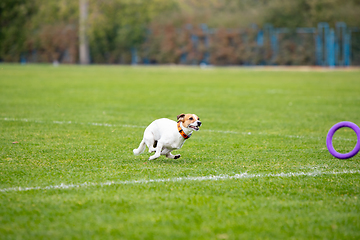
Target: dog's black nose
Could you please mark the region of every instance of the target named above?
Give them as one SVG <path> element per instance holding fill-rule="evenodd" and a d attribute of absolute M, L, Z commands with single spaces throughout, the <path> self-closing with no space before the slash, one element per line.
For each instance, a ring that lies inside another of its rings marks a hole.
<path fill-rule="evenodd" d="M 202 123 L 199 121 L 197 123 L 198 126 L 201 126 Z"/>

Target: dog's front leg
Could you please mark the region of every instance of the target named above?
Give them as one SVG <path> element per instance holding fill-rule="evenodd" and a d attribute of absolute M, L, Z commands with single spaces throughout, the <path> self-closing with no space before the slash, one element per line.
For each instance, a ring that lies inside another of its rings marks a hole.
<path fill-rule="evenodd" d="M 158 142 L 158 145 L 157 143 L 155 154 L 149 158 L 149 160 L 153 160 L 159 157 L 160 157 L 163 146 L 164 145 L 160 142 Z"/>
<path fill-rule="evenodd" d="M 167 158 L 176 159 L 180 158 L 181 155 L 180 154 L 174 155 L 171 154 L 171 151 L 173 151 L 165 148 L 161 153 L 161 155 L 165 155 Z"/>
<path fill-rule="evenodd" d="M 174 155 L 173 156 L 170 152 L 165 155 L 167 158 L 176 159 L 180 158 L 181 155 L 180 154 Z"/>

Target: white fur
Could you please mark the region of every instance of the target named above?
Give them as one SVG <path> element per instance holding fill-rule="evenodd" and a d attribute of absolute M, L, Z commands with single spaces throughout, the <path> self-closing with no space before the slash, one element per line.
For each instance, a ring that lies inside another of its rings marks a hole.
<path fill-rule="evenodd" d="M 177 122 L 166 118 L 162 118 L 154 121 L 145 129 L 143 139 L 140 144 L 138 148 L 133 150 L 134 154 L 138 155 L 145 151 L 146 145 L 149 149 L 149 152 L 155 152 L 155 154 L 150 157 L 149 160 L 152 160 L 164 155 L 169 158 L 176 159 L 180 157 L 180 154 L 176 155 L 172 155 L 171 152 L 176 149 L 180 149 L 183 145 L 186 139 L 179 133 L 177 126 Z M 185 134 L 189 136 L 195 129 L 189 128 L 185 128 L 181 122 L 181 126 Z M 155 149 L 153 146 L 157 140 L 157 145 Z"/>

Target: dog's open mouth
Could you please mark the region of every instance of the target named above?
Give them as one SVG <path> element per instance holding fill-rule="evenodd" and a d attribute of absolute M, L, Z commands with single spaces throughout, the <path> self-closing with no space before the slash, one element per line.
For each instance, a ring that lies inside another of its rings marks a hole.
<path fill-rule="evenodd" d="M 198 128 L 200 127 L 196 126 L 189 125 L 189 127 L 195 129 L 193 130 L 198 131 L 200 129 Z"/>

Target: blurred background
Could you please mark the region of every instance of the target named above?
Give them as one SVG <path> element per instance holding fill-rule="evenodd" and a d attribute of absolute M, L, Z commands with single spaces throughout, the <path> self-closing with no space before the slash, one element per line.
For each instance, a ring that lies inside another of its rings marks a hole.
<path fill-rule="evenodd" d="M 289 1 L 279 0 L 0 0 L 0 62 L 72 64 L 172 64 L 201 65 L 287 65 L 352 66 L 360 65 L 360 0 L 293 0 Z"/>

